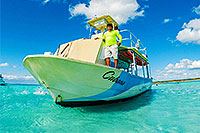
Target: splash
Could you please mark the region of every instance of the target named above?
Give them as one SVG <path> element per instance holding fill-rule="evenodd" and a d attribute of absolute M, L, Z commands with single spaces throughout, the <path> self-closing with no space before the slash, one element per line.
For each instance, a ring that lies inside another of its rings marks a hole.
<path fill-rule="evenodd" d="M 22 92 L 20 93 L 22 94 L 29 94 L 29 92 L 25 90 Z"/>

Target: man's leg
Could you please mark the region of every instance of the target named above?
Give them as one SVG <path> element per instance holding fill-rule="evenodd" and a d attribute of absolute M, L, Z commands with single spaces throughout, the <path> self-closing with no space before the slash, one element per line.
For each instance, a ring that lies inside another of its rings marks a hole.
<path fill-rule="evenodd" d="M 110 66 L 110 58 L 106 58 L 106 62 L 107 66 Z"/>
<path fill-rule="evenodd" d="M 116 69 L 118 64 L 118 59 L 114 59 L 115 67 Z"/>
<path fill-rule="evenodd" d="M 118 62 L 118 46 L 117 45 L 113 45 L 112 48 L 112 53 L 114 60 L 115 68 L 117 68 Z"/>

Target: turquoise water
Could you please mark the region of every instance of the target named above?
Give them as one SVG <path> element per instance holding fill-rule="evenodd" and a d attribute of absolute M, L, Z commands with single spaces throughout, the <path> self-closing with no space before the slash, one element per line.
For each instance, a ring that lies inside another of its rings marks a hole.
<path fill-rule="evenodd" d="M 186 83 L 161 84 L 157 87 L 153 86 L 151 91 L 149 91 L 128 101 L 119 103 L 90 107 L 68 108 L 62 107 L 54 103 L 50 95 L 44 95 L 47 90 L 45 89 L 40 90 L 37 86 L 13 85 L 9 85 L 6 87 L 0 87 L 0 132 L 6 132 L 4 131 L 13 132 L 60 132 L 64 131 L 71 132 L 155 132 L 200 132 L 200 82 L 184 82 Z"/>

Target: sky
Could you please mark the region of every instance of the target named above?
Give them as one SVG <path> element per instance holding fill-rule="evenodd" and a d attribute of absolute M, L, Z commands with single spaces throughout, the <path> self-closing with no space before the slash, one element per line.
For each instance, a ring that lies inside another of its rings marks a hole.
<path fill-rule="evenodd" d="M 50 52 L 54 53 L 58 46 L 61 44 L 81 38 L 85 37 L 88 38 L 89 30 L 86 21 L 92 18 L 108 14 L 112 16 L 119 24 L 120 30 L 129 29 L 140 39 L 147 49 L 150 65 L 151 63 L 152 77 L 156 80 L 167 80 L 174 79 L 195 78 L 200 77 L 200 0 L 140 0 L 78 0 L 80 1 L 72 0 L 1 0 L 0 43 L 0 73 L 2 73 L 6 82 L 11 83 L 37 83 L 26 69 L 22 65 L 23 60 L 27 55 L 42 54 L 45 52 Z"/>

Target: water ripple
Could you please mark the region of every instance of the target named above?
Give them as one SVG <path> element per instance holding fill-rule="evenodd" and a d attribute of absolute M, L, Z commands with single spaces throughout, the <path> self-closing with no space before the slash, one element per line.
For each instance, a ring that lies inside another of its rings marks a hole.
<path fill-rule="evenodd" d="M 149 91 L 128 101 L 113 104 L 89 107 L 67 108 L 56 105 L 49 94 L 45 95 L 35 95 L 34 92 L 41 91 L 47 92 L 47 90 L 43 88 L 42 89 L 37 86 L 29 86 L 11 85 L 4 87 L 0 87 L 0 127 L 0 131 L 7 132 L 80 132 L 192 132 L 190 131 L 196 132 L 200 131 L 199 123 L 200 119 L 200 82 L 185 82 L 187 83 L 173 84 L 161 84 L 157 87 L 153 86 L 151 91 Z"/>

